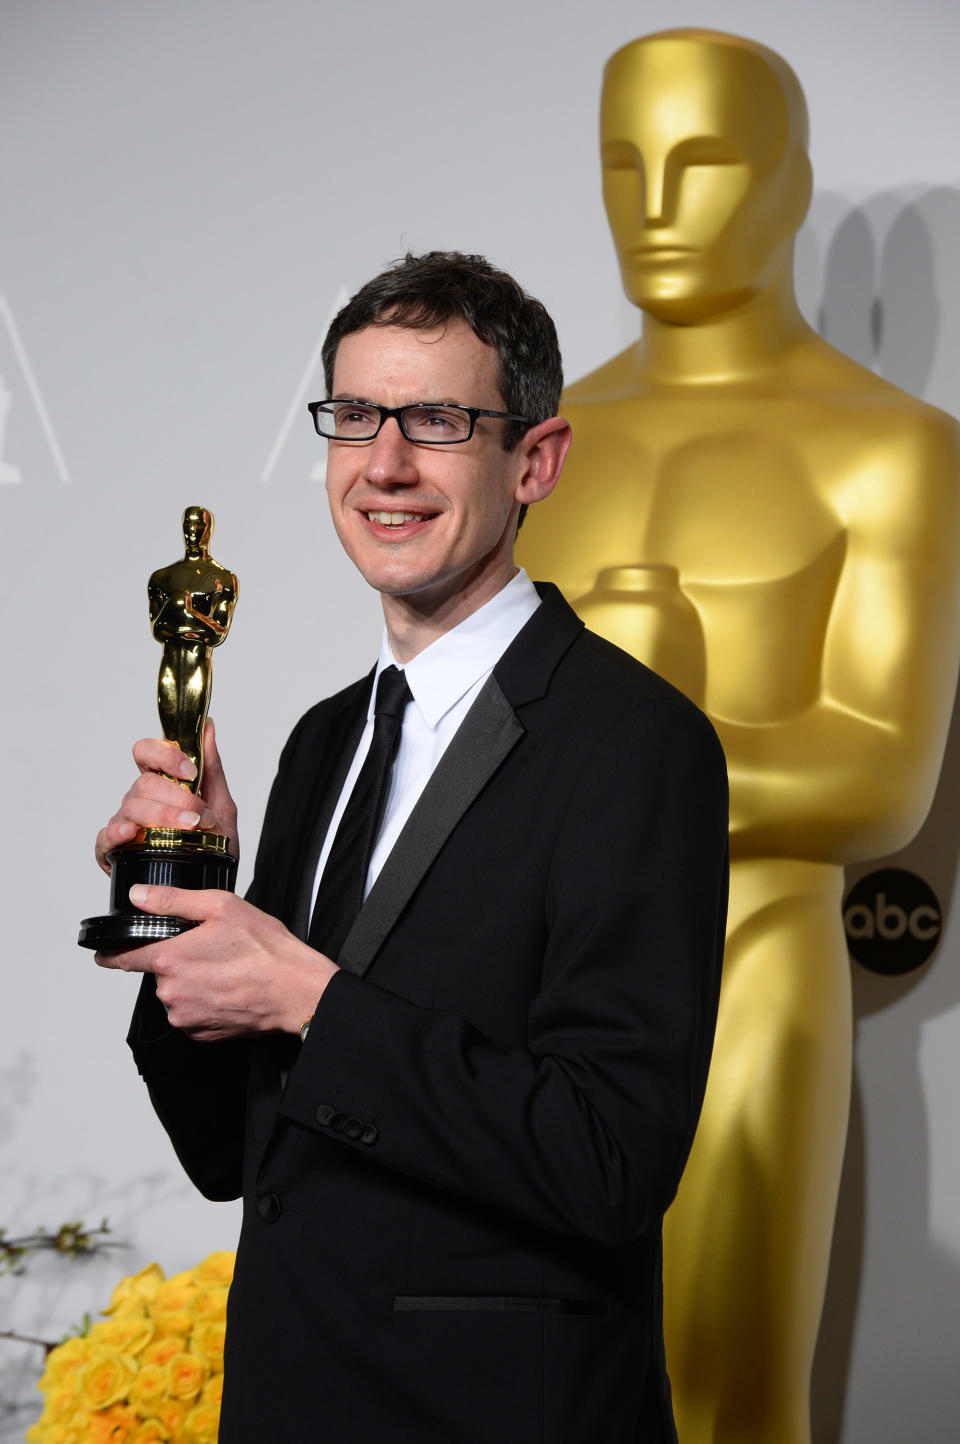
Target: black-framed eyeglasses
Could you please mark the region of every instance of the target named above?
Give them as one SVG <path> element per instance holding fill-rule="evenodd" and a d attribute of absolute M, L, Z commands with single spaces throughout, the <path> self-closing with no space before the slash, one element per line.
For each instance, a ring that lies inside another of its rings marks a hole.
<path fill-rule="evenodd" d="M 460 444 L 472 438 L 477 417 L 495 418 L 530 425 L 528 419 L 511 413 L 456 404 L 413 403 L 391 408 L 370 403 L 339 399 L 309 403 L 308 408 L 318 433 L 327 438 L 346 441 L 363 442 L 373 440 L 390 417 L 395 418 L 402 434 L 407 440 L 417 444 L 440 445 Z"/>

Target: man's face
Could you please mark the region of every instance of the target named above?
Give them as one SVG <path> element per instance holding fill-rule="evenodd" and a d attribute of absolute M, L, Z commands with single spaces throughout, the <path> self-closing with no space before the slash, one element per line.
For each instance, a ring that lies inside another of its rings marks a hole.
<path fill-rule="evenodd" d="M 464 617 L 498 591 L 514 573 L 513 544 L 518 509 L 517 484 L 524 466 L 522 445 L 507 453 L 502 449 L 504 421 L 479 418 L 470 441 L 452 446 L 418 445 L 402 437 L 396 418 L 389 418 L 375 439 L 365 443 L 329 441 L 326 484 L 333 522 L 342 545 L 369 584 L 386 597 L 406 599 L 425 610 L 454 604 Z M 392 407 L 415 402 L 447 402 L 506 411 L 496 378 L 496 353 L 459 320 L 426 332 L 396 326 L 370 327 L 343 337 L 335 358 L 333 396 Z"/>
<path fill-rule="evenodd" d="M 698 320 L 727 304 L 741 301 L 770 280 L 769 267 L 779 248 L 788 243 L 802 216 L 803 198 L 793 196 L 793 174 L 785 156 L 786 104 L 772 75 L 751 54 L 693 39 L 658 38 L 626 47 L 611 60 L 606 73 L 600 116 L 605 203 L 627 294 L 636 304 L 667 319 Z M 798 170 L 796 183 L 802 191 L 806 173 Z"/>

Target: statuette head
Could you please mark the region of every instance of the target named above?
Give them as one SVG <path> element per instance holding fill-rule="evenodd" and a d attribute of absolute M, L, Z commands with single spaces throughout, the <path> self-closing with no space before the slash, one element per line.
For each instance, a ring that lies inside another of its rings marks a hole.
<path fill-rule="evenodd" d="M 184 512 L 182 524 L 184 539 L 188 548 L 206 550 L 211 540 L 214 522 L 212 514 L 203 506 L 189 506 Z"/>

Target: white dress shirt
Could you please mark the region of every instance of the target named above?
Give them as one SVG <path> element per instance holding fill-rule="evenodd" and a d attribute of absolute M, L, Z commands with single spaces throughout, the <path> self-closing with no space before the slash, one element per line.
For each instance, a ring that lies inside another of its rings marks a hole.
<path fill-rule="evenodd" d="M 379 833 L 372 853 L 363 896 L 367 895 L 435 768 L 497 662 L 540 604 L 539 596 L 525 571 L 521 569 L 494 597 L 404 665 L 397 662 L 392 654 L 385 628 L 365 726 L 329 826 L 314 879 L 311 916 L 323 870 L 338 827 L 372 740 L 376 686 L 381 672 L 392 664 L 405 672 L 412 698 L 406 709 Z"/>

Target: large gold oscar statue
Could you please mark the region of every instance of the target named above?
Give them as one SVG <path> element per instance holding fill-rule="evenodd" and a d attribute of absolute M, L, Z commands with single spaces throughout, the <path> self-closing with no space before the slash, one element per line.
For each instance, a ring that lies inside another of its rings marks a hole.
<path fill-rule="evenodd" d="M 612 55 L 604 76 L 601 128 L 605 202 L 627 295 L 644 313 L 642 340 L 569 388 L 564 399 L 576 440 L 561 489 L 522 533 L 521 556 L 530 573 L 556 579 L 590 625 L 673 679 L 709 713 L 725 747 L 731 780 L 731 906 L 716 1048 L 699 1132 L 665 1231 L 665 1324 L 679 1435 L 684 1444 L 808 1444 L 811 1363 L 823 1299 L 847 1120 L 851 1066 L 851 994 L 840 906 L 844 863 L 899 849 L 920 827 L 935 789 L 957 676 L 960 557 L 960 446 L 952 419 L 899 391 L 822 342 L 799 315 L 792 285 L 793 245 L 812 193 L 805 104 L 797 79 L 782 59 L 758 44 L 714 32 L 683 30 L 641 38 Z"/>

